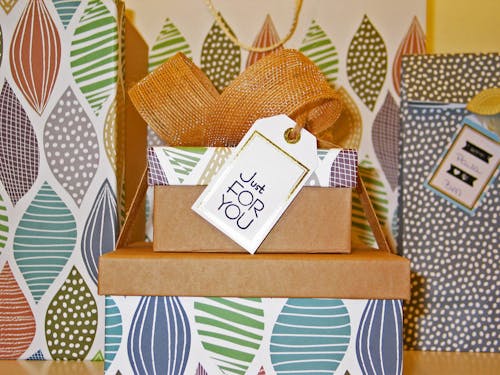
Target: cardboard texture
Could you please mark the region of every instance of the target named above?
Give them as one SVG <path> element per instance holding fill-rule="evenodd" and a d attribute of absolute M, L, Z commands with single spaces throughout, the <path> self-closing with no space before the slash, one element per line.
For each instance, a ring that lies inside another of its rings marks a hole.
<path fill-rule="evenodd" d="M 154 204 L 153 209 L 154 243 L 153 247 L 155 251 L 246 252 L 243 248 L 229 238 L 193 211 L 191 207 L 203 190 L 203 186 L 192 185 L 207 185 L 233 151 L 229 148 L 191 147 L 157 147 L 148 149 L 148 183 L 154 186 Z M 318 153 L 320 164 L 306 185 L 284 213 L 257 251 L 261 253 L 349 253 L 351 246 L 351 205 L 352 193 L 351 188 L 356 187 L 357 171 L 357 152 L 353 150 L 320 150 Z"/>
<path fill-rule="evenodd" d="M 348 253 L 350 249 L 351 209 L 351 188 L 334 188 L 304 187 L 259 247 L 256 253 L 291 253 L 295 252 L 306 253 Z M 205 187 L 201 186 L 154 186 L 154 239 L 153 246 L 155 251 L 185 252 L 190 251 L 225 252 L 247 252 L 245 250 L 192 210 L 191 207 Z"/>
<path fill-rule="evenodd" d="M 320 297 L 343 298 L 408 299 L 410 290 L 409 281 L 409 262 L 402 257 L 373 249 L 353 250 L 351 254 L 267 254 L 193 253 L 166 253 L 154 252 L 150 244 L 137 244 L 104 255 L 100 259 L 99 293 L 109 295 L 150 295 L 260 297 Z"/>

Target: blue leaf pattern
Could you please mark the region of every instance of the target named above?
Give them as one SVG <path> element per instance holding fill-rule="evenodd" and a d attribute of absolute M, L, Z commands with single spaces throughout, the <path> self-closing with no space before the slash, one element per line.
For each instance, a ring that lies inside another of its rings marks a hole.
<path fill-rule="evenodd" d="M 185 311 L 178 297 L 142 297 L 133 318 L 128 339 L 128 354 L 134 374 L 163 375 L 176 375 L 183 374 L 187 363 L 191 345 L 190 325 Z"/>
<path fill-rule="evenodd" d="M 363 375 L 372 375 L 385 374 L 398 375 L 402 374 L 402 356 L 403 352 L 402 337 L 402 303 L 398 300 L 369 300 L 362 315 L 356 342 L 356 351 L 360 367 Z"/>
<path fill-rule="evenodd" d="M 93 281 L 97 284 L 97 266 L 100 255 L 113 250 L 115 245 L 118 229 L 117 209 L 116 198 L 111 188 L 109 181 L 106 179 L 102 185 L 88 217 L 83 231 L 81 249 L 83 259 L 86 267 Z"/>

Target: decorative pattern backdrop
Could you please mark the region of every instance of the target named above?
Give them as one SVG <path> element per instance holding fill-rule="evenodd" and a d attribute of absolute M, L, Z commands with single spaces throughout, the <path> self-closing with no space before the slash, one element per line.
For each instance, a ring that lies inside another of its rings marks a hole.
<path fill-rule="evenodd" d="M 120 71 L 118 64 L 118 24 L 117 6 L 113 0 L 19 0 L 15 1 L 0 1 L 0 186 L 0 359 L 88 359 L 103 360 L 104 344 L 104 298 L 97 296 L 97 259 L 101 253 L 112 250 L 117 232 L 116 180 L 109 149 L 114 150 L 114 136 L 104 144 L 104 126 L 115 121 L 114 105 Z"/>

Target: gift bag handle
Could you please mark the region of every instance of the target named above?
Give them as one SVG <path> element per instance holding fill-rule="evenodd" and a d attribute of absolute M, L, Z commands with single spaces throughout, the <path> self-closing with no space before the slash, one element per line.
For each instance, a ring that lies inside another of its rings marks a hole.
<path fill-rule="evenodd" d="M 130 235 L 137 216 L 137 213 L 146 195 L 148 187 L 148 169 L 146 168 L 142 175 L 139 185 L 137 189 L 130 207 L 128 211 L 116 244 L 117 249 L 125 247 L 129 244 Z M 390 247 L 382 228 L 379 222 L 375 211 L 369 197 L 366 189 L 362 180 L 358 174 L 356 187 L 362 206 L 377 243 L 380 250 L 387 252 L 394 252 L 394 250 Z"/>

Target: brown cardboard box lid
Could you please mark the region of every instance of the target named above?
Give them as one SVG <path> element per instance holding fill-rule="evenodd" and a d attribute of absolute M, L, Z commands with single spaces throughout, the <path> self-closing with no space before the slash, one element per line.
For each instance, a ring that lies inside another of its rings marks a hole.
<path fill-rule="evenodd" d="M 150 244 L 142 243 L 119 249 L 101 256 L 99 263 L 99 293 L 104 295 L 169 296 L 267 297 L 325 298 L 362 299 L 408 299 L 410 295 L 410 265 L 408 260 L 400 256 L 383 251 L 372 249 L 353 249 L 352 254 L 257 254 L 253 255 L 240 253 L 178 253 L 154 252 Z"/>

